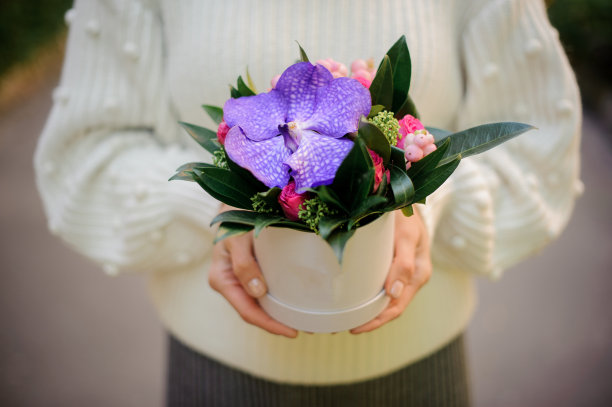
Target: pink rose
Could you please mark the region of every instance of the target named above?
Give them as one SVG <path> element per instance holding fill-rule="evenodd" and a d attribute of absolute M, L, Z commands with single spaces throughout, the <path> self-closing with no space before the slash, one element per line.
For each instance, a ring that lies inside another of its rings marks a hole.
<path fill-rule="evenodd" d="M 228 132 L 230 129 L 229 127 L 224 120 L 219 124 L 218 128 L 217 133 L 218 142 L 219 141 L 221 145 L 224 145 L 226 136 Z"/>
<path fill-rule="evenodd" d="M 292 179 L 282 190 L 278 198 L 278 201 L 284 213 L 289 220 L 295 221 L 299 219 L 298 214 L 300 210 L 300 205 L 310 197 L 308 193 L 297 194 L 295 190 L 295 183 Z"/>
<path fill-rule="evenodd" d="M 424 128 L 423 124 L 416 118 L 411 115 L 406 115 L 401 119 L 399 121 L 400 128 L 399 130 L 400 136 L 397 146 L 403 149 L 405 146 L 405 137 L 409 134 L 413 133 L 417 130 L 425 129 Z"/>
<path fill-rule="evenodd" d="M 377 153 L 373 151 L 368 149 L 368 150 L 373 161 L 375 171 L 375 175 L 373 192 L 377 191 L 378 188 L 383 179 L 383 174 L 385 171 L 383 164 L 383 159 Z M 387 180 L 389 180 L 389 174 L 387 170 Z"/>

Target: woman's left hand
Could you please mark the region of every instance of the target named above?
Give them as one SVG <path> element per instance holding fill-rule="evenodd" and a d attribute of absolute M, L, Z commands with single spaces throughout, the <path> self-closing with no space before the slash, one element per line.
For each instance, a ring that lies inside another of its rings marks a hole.
<path fill-rule="evenodd" d="M 371 331 L 398 317 L 405 309 L 418 291 L 430 278 L 432 270 L 429 241 L 425 225 L 416 209 L 411 217 L 406 217 L 399 211 L 395 212 L 394 256 L 385 285 L 385 289 L 391 300 L 388 306 L 374 319 L 350 331 L 355 334 Z"/>

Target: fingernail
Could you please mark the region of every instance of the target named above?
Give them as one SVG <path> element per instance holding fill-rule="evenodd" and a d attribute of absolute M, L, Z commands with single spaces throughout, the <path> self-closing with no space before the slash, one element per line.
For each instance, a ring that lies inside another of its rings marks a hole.
<path fill-rule="evenodd" d="M 258 278 L 253 278 L 247 284 L 250 295 L 251 295 L 258 298 L 264 295 L 266 291 L 265 287 L 262 281 Z"/>
<path fill-rule="evenodd" d="M 392 297 L 396 299 L 400 297 L 402 292 L 404 288 L 404 283 L 398 280 L 393 283 L 393 284 L 390 291 L 391 298 Z"/>

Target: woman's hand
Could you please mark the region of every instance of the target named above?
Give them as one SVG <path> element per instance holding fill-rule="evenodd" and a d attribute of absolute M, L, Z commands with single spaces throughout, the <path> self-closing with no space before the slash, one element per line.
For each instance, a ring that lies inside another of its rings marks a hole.
<path fill-rule="evenodd" d="M 356 334 L 371 331 L 398 317 L 409 304 L 419 289 L 429 280 L 432 270 L 429 242 L 425 226 L 416 209 L 411 217 L 406 217 L 398 211 L 395 214 L 394 258 L 385 284 L 385 289 L 391 300 L 387 308 L 380 313 L 376 318 L 356 328 L 352 329 L 351 333 Z"/>
<path fill-rule="evenodd" d="M 266 294 L 267 290 L 262 274 L 254 255 L 253 246 L 253 232 L 231 237 L 218 242 L 213 248 L 212 261 L 209 273 L 209 283 L 212 288 L 224 296 L 227 301 L 235 308 L 244 321 L 261 328 L 271 333 L 292 338 L 297 337 L 297 331 L 273 319 L 261 308 L 256 299 Z"/>

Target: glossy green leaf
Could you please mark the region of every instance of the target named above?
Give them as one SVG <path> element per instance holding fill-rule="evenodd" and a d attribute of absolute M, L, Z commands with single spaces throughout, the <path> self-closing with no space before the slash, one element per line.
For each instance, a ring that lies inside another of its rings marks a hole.
<path fill-rule="evenodd" d="M 409 91 L 411 76 L 411 62 L 410 55 L 405 36 L 403 34 L 390 49 L 387 53 L 389 58 L 393 74 L 393 96 L 392 111 L 398 111 L 404 103 Z"/>
<path fill-rule="evenodd" d="M 247 209 L 243 204 L 243 201 L 237 199 L 232 196 L 227 196 L 217 191 L 212 187 L 206 183 L 202 177 L 203 173 L 197 169 L 194 169 L 192 174 L 195 181 L 211 196 L 215 199 L 226 204 L 231 206 L 236 207 Z"/>
<path fill-rule="evenodd" d="M 254 235 L 255 237 L 259 236 L 260 232 L 265 228 L 281 221 L 282 219 L 281 217 L 277 216 L 261 216 L 264 214 L 259 214 L 261 215 L 256 218 L 256 221 L 254 231 Z"/>
<path fill-rule="evenodd" d="M 385 167 L 389 163 L 391 152 L 391 147 L 387 139 L 377 126 L 366 120 L 362 117 L 359 124 L 358 137 L 362 139 L 368 148 L 372 150 L 382 157 Z"/>
<path fill-rule="evenodd" d="M 209 129 L 183 122 L 179 122 L 179 123 L 195 141 L 199 144 L 210 153 L 212 154 L 221 148 L 221 146 L 217 139 L 217 133 Z"/>
<path fill-rule="evenodd" d="M 336 175 L 331 187 L 337 194 L 348 209 L 352 209 L 352 205 L 359 199 L 359 194 L 363 187 L 362 182 L 367 181 L 368 173 L 373 168 L 371 158 L 363 141 L 358 137 L 354 142 L 354 146 L 345 158 L 336 173 Z"/>
<path fill-rule="evenodd" d="M 393 95 L 393 74 L 389 58 L 386 54 L 378 69 L 375 77 L 369 89 L 372 100 L 372 105 L 380 105 L 384 106 L 386 110 L 392 111 Z"/>
<path fill-rule="evenodd" d="M 247 86 L 242 77 L 243 76 L 239 76 L 237 82 L 237 88 L 241 95 L 242 96 L 251 96 L 255 95 L 255 92 Z"/>
<path fill-rule="evenodd" d="M 415 193 L 415 188 L 411 180 L 403 169 L 391 165 L 390 172 L 390 182 L 395 202 L 394 207 L 399 208 L 411 203 Z"/>
<path fill-rule="evenodd" d="M 216 243 L 224 239 L 229 237 L 238 235 L 249 232 L 253 229 L 254 226 L 242 224 L 224 223 L 220 225 L 220 226 L 216 236 L 213 243 Z"/>
<path fill-rule="evenodd" d="M 396 166 L 400 168 L 406 168 L 405 151 L 395 146 L 391 146 L 391 164 Z"/>
<path fill-rule="evenodd" d="M 463 158 L 484 152 L 527 131 L 536 128 L 530 125 L 514 122 L 502 122 L 482 125 L 467 129 L 453 134 L 447 137 L 451 140 L 451 144 L 444 157 L 440 162 L 440 165 L 453 161 L 456 157 L 460 156 Z"/>
<path fill-rule="evenodd" d="M 218 124 L 220 124 L 223 120 L 223 110 L 221 107 L 209 105 L 202 105 L 202 107 L 212 120 Z"/>
<path fill-rule="evenodd" d="M 241 224 L 255 226 L 257 219 L 260 214 L 256 212 L 251 211 L 233 210 L 229 210 L 231 211 L 226 211 L 219 214 L 212 220 L 210 224 L 211 226 L 217 223 L 224 222 L 228 222 L 236 224 Z"/>
<path fill-rule="evenodd" d="M 230 94 L 231 98 L 238 98 L 242 96 L 238 89 L 237 89 L 231 85 L 230 86 Z"/>
<path fill-rule="evenodd" d="M 309 190 L 317 195 L 322 201 L 335 207 L 341 210 L 346 213 L 348 213 L 348 210 L 345 205 L 342 201 L 334 191 L 334 190 L 325 185 L 323 185 Z"/>
<path fill-rule="evenodd" d="M 374 117 L 383 110 L 384 110 L 384 106 L 382 105 L 373 105 L 368 115 L 368 118 L 372 118 Z"/>
<path fill-rule="evenodd" d="M 420 116 L 414 102 L 409 95 L 406 95 L 406 98 L 403 104 L 395 112 L 395 118 L 399 120 L 405 116 L 405 115 L 409 114 L 415 117 L 415 118 L 419 118 Z"/>
<path fill-rule="evenodd" d="M 413 215 L 414 211 L 414 210 L 411 204 L 402 208 L 401 209 L 402 212 L 404 216 L 409 217 Z"/>
<path fill-rule="evenodd" d="M 424 182 L 416 185 L 413 200 L 414 202 L 418 202 L 433 193 L 437 188 L 443 184 L 446 180 L 455 170 L 459 164 L 460 160 L 460 156 L 441 166 L 437 167 L 435 171 L 425 178 Z"/>
<path fill-rule="evenodd" d="M 308 57 L 306 53 L 300 44 L 296 41 L 298 45 L 300 54 L 300 58 L 301 62 L 309 62 L 309 61 Z"/>
<path fill-rule="evenodd" d="M 346 230 L 338 228 L 330 235 L 326 241 L 332 248 L 338 260 L 339 264 L 343 263 L 342 262 L 345 247 L 348 240 L 352 237 L 356 229 Z"/>
<path fill-rule="evenodd" d="M 237 164 L 226 155 L 226 159 L 229 169 L 232 173 L 240 178 L 249 185 L 249 187 L 257 192 L 267 191 L 269 188 L 256 178 L 251 172 Z"/>
<path fill-rule="evenodd" d="M 216 168 L 212 168 L 194 169 L 193 171 L 208 188 L 215 191 L 219 195 L 227 197 L 238 203 L 237 207 L 244 209 L 252 209 L 252 203 L 250 199 L 257 191 L 252 188 L 249 184 L 235 174 L 226 169 Z"/>
<path fill-rule="evenodd" d="M 449 136 L 453 133 L 452 132 L 442 129 L 427 126 L 426 128 L 434 137 L 435 142 L 438 146 L 443 141 Z"/>
<path fill-rule="evenodd" d="M 189 171 L 179 171 L 171 177 L 170 177 L 168 181 L 179 180 L 194 182 L 196 181 L 193 178 L 193 172 Z"/>
<path fill-rule="evenodd" d="M 347 219 L 343 218 L 327 217 L 320 220 L 319 225 L 319 233 L 322 238 L 326 239 L 330 236 L 333 231 L 347 222 Z"/>
<path fill-rule="evenodd" d="M 407 173 L 410 178 L 415 182 L 418 182 L 417 178 L 422 175 L 427 176 L 427 174 L 433 171 L 438 165 L 440 161 L 445 155 L 451 143 L 448 138 L 439 145 L 435 151 L 424 157 L 417 162 L 413 163 Z"/>

